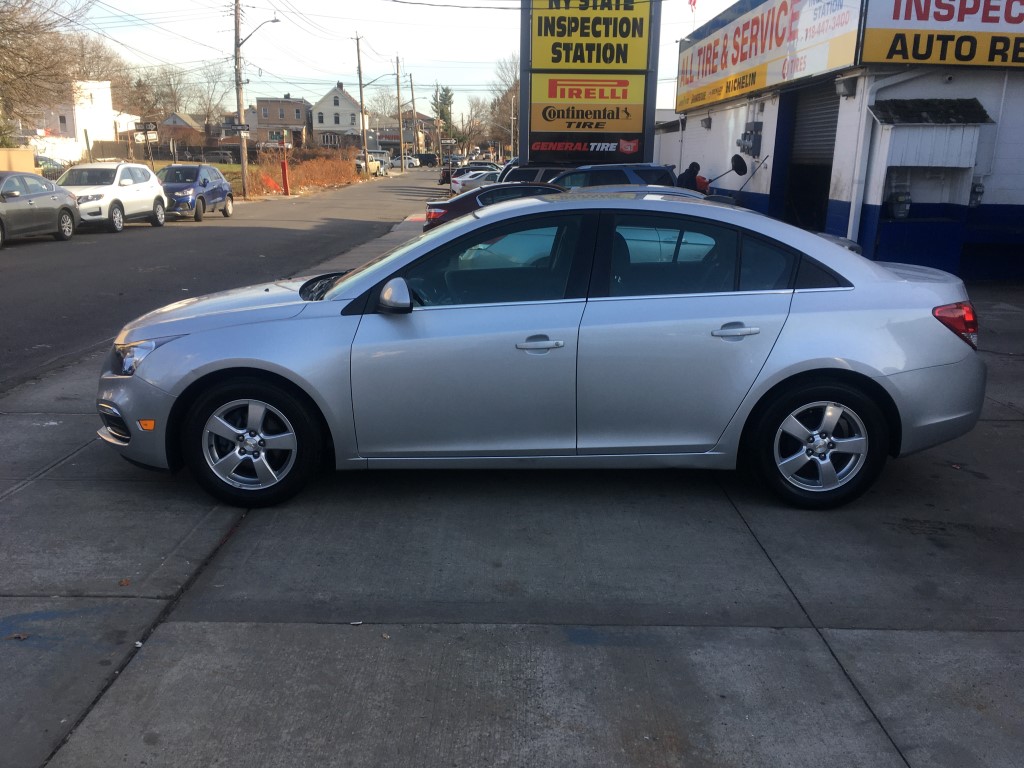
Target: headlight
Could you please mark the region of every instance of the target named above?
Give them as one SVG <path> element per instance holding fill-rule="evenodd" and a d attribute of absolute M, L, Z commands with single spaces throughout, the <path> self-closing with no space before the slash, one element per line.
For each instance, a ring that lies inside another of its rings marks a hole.
<path fill-rule="evenodd" d="M 191 197 L 194 193 L 194 187 L 185 189 L 173 192 L 173 197 Z"/>
<path fill-rule="evenodd" d="M 111 370 L 117 375 L 130 376 L 134 374 L 144 359 L 153 351 L 164 344 L 178 337 L 175 336 L 152 340 L 146 340 L 129 344 L 114 344 L 112 352 L 112 361 Z"/>
<path fill-rule="evenodd" d="M 105 196 L 101 193 L 96 194 L 91 194 L 77 197 L 79 204 L 100 200 Z"/>

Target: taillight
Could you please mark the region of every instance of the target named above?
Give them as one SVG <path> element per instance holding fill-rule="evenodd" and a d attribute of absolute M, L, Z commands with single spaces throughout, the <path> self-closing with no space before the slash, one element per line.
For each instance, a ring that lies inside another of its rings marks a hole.
<path fill-rule="evenodd" d="M 434 208 L 426 208 L 426 221 L 432 221 L 441 218 L 445 213 L 444 209 Z"/>
<path fill-rule="evenodd" d="M 978 346 L 978 321 L 973 305 L 969 302 L 958 302 L 954 304 L 940 306 L 933 309 L 933 316 L 967 343 L 976 350 Z"/>

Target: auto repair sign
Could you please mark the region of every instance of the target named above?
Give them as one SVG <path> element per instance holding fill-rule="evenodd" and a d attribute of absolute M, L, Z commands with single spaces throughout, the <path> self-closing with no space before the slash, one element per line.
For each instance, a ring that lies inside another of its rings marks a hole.
<path fill-rule="evenodd" d="M 529 161 L 535 163 L 587 163 L 641 161 L 649 159 L 645 155 L 648 91 L 653 89 L 653 75 L 649 72 L 651 43 L 658 38 L 656 26 L 660 10 L 652 0 L 532 0 L 524 5 L 523 23 L 531 49 L 524 61 L 523 82 L 528 84 L 529 106 L 522 112 L 528 117 Z"/>
<path fill-rule="evenodd" d="M 861 57 L 862 63 L 872 63 L 1008 67 L 1024 67 L 1024 0 L 932 0 L 926 3 L 919 0 L 869 0 L 868 4 Z"/>
<path fill-rule="evenodd" d="M 697 32 L 702 36 L 695 42 L 687 39 L 680 41 L 676 104 L 676 112 L 683 112 L 852 65 L 855 59 L 860 7 L 858 0 L 768 0 L 737 18 L 728 18 L 723 24 L 715 20 Z"/>

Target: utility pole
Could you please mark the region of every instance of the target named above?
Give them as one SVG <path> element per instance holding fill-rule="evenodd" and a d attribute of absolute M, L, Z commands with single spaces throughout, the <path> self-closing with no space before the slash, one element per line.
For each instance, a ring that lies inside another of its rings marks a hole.
<path fill-rule="evenodd" d="M 240 21 L 241 23 L 240 0 L 234 0 L 234 65 L 237 117 L 237 123 L 240 127 L 245 124 L 245 110 L 242 87 L 241 48 Z M 247 141 L 240 129 L 239 136 L 239 142 L 241 177 L 241 193 L 243 199 L 248 199 L 247 159 Z"/>
<path fill-rule="evenodd" d="M 415 93 L 412 74 L 409 73 L 411 97 L 413 116 L 414 155 L 420 153 L 418 122 L 418 113 L 416 109 L 416 104 Z"/>
<path fill-rule="evenodd" d="M 369 179 L 369 167 L 368 144 L 367 131 L 365 113 L 363 83 L 363 76 L 361 64 L 361 59 L 360 38 L 358 33 L 355 38 L 357 46 L 357 69 L 359 82 L 360 116 L 362 143 L 364 175 Z"/>
<path fill-rule="evenodd" d="M 406 164 L 404 150 L 404 138 L 402 118 L 402 103 L 400 81 L 400 61 L 398 56 L 396 56 L 396 81 L 397 101 L 398 123 L 398 130 L 399 146 L 401 162 L 401 170 L 404 174 L 406 170 Z"/>

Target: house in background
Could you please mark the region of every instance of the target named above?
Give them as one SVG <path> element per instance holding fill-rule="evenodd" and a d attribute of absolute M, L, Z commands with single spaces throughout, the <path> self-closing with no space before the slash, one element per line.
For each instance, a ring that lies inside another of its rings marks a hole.
<path fill-rule="evenodd" d="M 286 146 L 297 147 L 304 147 L 310 144 L 312 136 L 312 106 L 305 98 L 292 98 L 290 94 L 286 94 L 281 98 L 257 98 L 256 109 L 258 125 L 254 127 L 250 122 L 250 135 L 259 145 L 276 146 L 283 142 Z"/>
<path fill-rule="evenodd" d="M 361 143 L 362 130 L 369 127 L 368 118 L 361 110 L 358 98 L 347 92 L 339 81 L 333 88 L 312 106 L 311 112 L 314 143 L 318 146 L 327 147 L 349 146 Z"/>
<path fill-rule="evenodd" d="M 118 112 L 112 107 L 111 81 L 77 81 L 72 84 L 69 102 L 41 110 L 34 124 L 23 125 L 23 134 L 36 153 L 67 162 L 79 161 L 87 152 L 87 145 L 99 142 L 114 142 L 124 132 L 133 130 L 135 122 L 139 120 L 138 116 Z"/>

